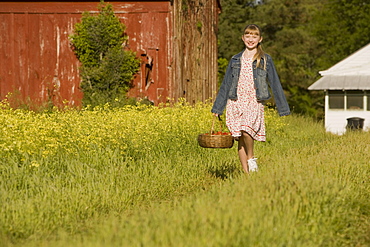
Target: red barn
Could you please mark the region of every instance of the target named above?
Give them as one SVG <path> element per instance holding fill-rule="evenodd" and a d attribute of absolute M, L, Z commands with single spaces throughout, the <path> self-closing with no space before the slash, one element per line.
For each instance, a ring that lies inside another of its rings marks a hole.
<path fill-rule="evenodd" d="M 213 97 L 217 89 L 217 37 L 218 15 L 221 9 L 219 0 L 173 0 L 171 1 L 109 1 L 113 6 L 115 13 L 126 26 L 126 32 L 129 37 L 128 45 L 142 60 L 141 70 L 136 76 L 133 89 L 129 93 L 130 97 L 147 98 L 157 104 L 172 99 L 185 98 L 192 103 Z M 59 106 L 66 104 L 72 106 L 80 106 L 83 94 L 79 89 L 80 78 L 79 73 L 79 63 L 71 48 L 68 36 L 73 33 L 75 23 L 81 21 L 81 15 L 84 11 L 97 12 L 99 1 L 77 1 L 73 2 L 61 1 L 10 1 L 0 3 L 0 98 L 4 99 L 8 93 L 12 93 L 11 99 L 19 103 L 39 105 L 49 103 Z"/>

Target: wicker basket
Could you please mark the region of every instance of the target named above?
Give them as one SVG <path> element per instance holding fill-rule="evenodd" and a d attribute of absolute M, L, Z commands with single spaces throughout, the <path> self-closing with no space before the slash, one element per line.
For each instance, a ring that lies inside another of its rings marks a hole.
<path fill-rule="evenodd" d="M 198 142 L 201 147 L 208 148 L 230 148 L 232 147 L 234 143 L 234 139 L 230 134 L 226 135 L 215 135 L 213 131 L 214 127 L 215 119 L 214 117 L 211 129 L 212 130 L 208 133 L 198 135 Z M 222 132 L 222 126 L 220 120 L 220 129 Z"/>
<path fill-rule="evenodd" d="M 207 133 L 205 134 L 200 134 L 198 137 L 198 142 L 201 147 L 208 148 L 230 148 L 232 147 L 234 142 L 234 138 L 230 135 L 212 135 Z"/>

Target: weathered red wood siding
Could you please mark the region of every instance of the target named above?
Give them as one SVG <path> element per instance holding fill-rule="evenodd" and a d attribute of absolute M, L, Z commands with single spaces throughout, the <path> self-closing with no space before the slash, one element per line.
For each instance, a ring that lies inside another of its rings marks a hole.
<path fill-rule="evenodd" d="M 129 92 L 130 96 L 147 98 L 157 104 L 171 98 L 184 97 L 192 102 L 209 99 L 215 93 L 217 82 L 217 42 L 216 38 L 217 18 L 219 11 L 219 1 L 195 0 L 176 0 L 172 1 L 111 1 L 116 14 L 127 27 L 126 32 L 129 37 L 128 47 L 135 51 L 142 61 L 142 66 L 134 81 L 134 88 Z M 82 94 L 79 88 L 79 63 L 70 47 L 68 36 L 73 33 L 75 23 L 81 20 L 81 15 L 84 11 L 97 12 L 98 1 L 94 2 L 81 1 L 77 2 L 45 2 L 41 1 L 31 2 L 14 2 L 0 2 L 0 96 L 2 100 L 10 91 L 14 94 L 13 98 L 25 103 L 39 104 L 51 101 L 58 106 L 65 104 L 77 106 L 81 104 Z M 183 9 L 189 2 L 192 7 Z M 196 27 L 197 23 L 202 23 L 202 28 Z"/>
<path fill-rule="evenodd" d="M 127 28 L 126 31 L 129 37 L 129 48 L 135 51 L 142 61 L 141 69 L 134 82 L 135 87 L 129 91 L 129 95 L 134 97 L 147 98 L 157 104 L 161 102 L 165 102 L 171 93 L 169 86 L 172 83 L 171 78 L 172 39 L 173 34 L 172 27 L 172 15 L 171 6 L 169 1 L 161 2 L 136 2 L 126 3 L 122 5 L 115 4 L 115 11 Z M 147 68 L 152 64 L 151 69 Z"/>
<path fill-rule="evenodd" d="M 71 49 L 68 38 L 73 31 L 75 23 L 80 21 L 81 13 L 85 11 L 97 12 L 97 2 L 26 2 L 2 2 L 0 6 L 0 59 L 1 63 L 0 74 L 0 95 L 3 99 L 8 92 L 15 94 L 12 98 L 27 103 L 31 102 L 36 103 L 46 102 L 51 99 L 55 105 L 60 106 L 65 102 L 71 105 L 80 105 L 82 94 L 78 88 L 80 80 L 78 73 L 79 63 Z M 169 7 L 171 2 L 112 2 L 116 14 L 127 27 L 126 31 L 129 36 L 129 45 L 143 61 L 142 67 L 134 82 L 135 86 L 130 93 L 133 96 L 147 97 L 157 103 L 168 97 L 169 74 L 170 40 L 171 32 L 170 23 L 171 19 Z M 148 56 L 155 61 L 151 75 L 152 82 L 146 86 L 145 69 Z"/>

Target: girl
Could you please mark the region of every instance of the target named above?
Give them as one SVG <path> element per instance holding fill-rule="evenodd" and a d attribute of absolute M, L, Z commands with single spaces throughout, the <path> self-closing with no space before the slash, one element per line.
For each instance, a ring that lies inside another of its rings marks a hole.
<path fill-rule="evenodd" d="M 225 75 L 212 109 L 213 115 L 218 116 L 222 114 L 226 105 L 226 124 L 232 135 L 238 142 L 238 155 L 244 171 L 247 173 L 259 170 L 254 155 L 254 140 L 259 141 L 265 141 L 264 107 L 263 102 L 271 98 L 268 87 L 268 83 L 274 96 L 275 102 L 280 116 L 290 115 L 290 109 L 285 97 L 278 75 L 271 57 L 263 51 L 261 44 L 262 41 L 261 30 L 256 24 L 250 24 L 245 27 L 242 39 L 246 47 L 243 51 L 233 56 L 229 62 Z"/>

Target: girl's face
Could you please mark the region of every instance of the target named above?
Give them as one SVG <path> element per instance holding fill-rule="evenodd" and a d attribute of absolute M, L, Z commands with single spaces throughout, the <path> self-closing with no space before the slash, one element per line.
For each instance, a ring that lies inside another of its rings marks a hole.
<path fill-rule="evenodd" d="M 261 38 L 260 34 L 258 30 L 252 30 L 248 29 L 246 30 L 245 30 L 244 34 L 242 37 L 242 39 L 247 48 L 247 49 L 252 50 L 256 48 L 257 48 L 258 44 L 262 41 L 262 36 Z"/>

